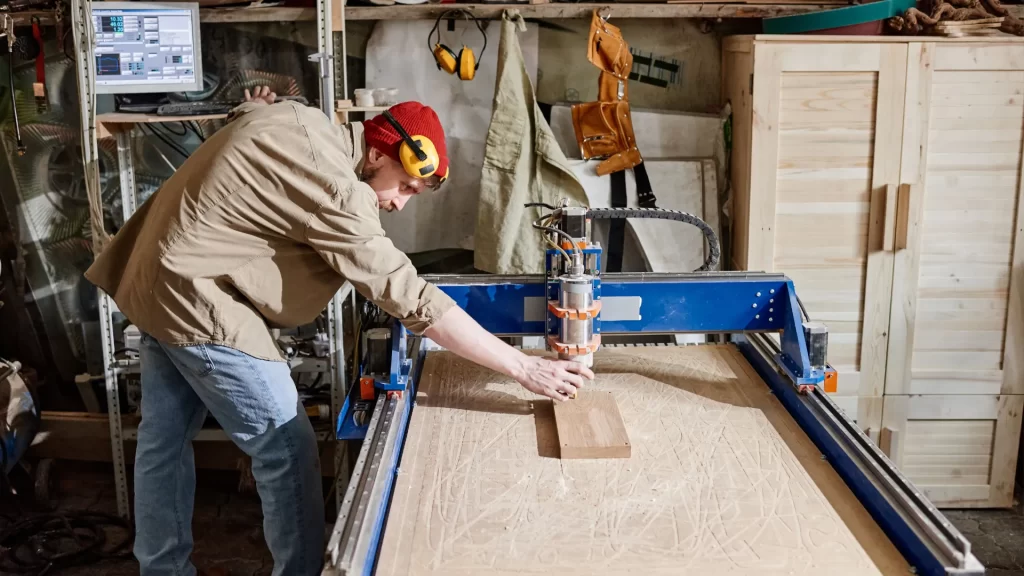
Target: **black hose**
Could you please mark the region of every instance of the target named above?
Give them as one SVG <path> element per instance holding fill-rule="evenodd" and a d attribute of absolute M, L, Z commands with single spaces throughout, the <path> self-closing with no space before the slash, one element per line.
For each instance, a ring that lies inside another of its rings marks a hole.
<path fill-rule="evenodd" d="M 68 511 L 58 513 L 37 515 L 16 522 L 0 532 L 0 574 L 30 574 L 41 575 L 63 568 L 83 565 L 109 558 L 129 558 L 132 539 L 132 528 L 124 519 L 112 515 L 87 511 Z M 109 543 L 107 527 L 119 528 L 125 532 L 124 537 Z"/>
<path fill-rule="evenodd" d="M 702 266 L 695 271 L 700 272 L 709 271 L 715 268 L 719 262 L 720 256 L 720 246 L 717 236 L 712 228 L 701 219 L 691 214 L 679 211 L 651 208 L 593 208 L 588 210 L 587 218 L 594 219 L 640 218 L 655 219 L 663 219 L 684 222 L 695 226 L 701 230 L 705 237 L 709 248 L 708 256 Z"/>

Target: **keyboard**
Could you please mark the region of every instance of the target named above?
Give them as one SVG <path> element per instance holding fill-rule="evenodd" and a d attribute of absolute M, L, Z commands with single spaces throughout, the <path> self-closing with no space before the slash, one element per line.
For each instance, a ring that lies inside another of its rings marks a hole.
<path fill-rule="evenodd" d="M 120 113 L 147 114 L 152 114 L 157 112 L 159 105 L 157 104 L 146 103 L 138 104 L 131 104 L 125 103 L 117 105 L 117 111 Z"/>
<path fill-rule="evenodd" d="M 160 116 L 187 116 L 208 115 L 227 114 L 242 102 L 208 101 L 201 102 L 182 102 L 160 105 L 156 112 Z"/>

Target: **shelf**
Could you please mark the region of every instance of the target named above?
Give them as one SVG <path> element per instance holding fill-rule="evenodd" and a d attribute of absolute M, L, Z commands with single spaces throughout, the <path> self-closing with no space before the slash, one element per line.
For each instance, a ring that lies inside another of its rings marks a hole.
<path fill-rule="evenodd" d="M 506 9 L 517 9 L 524 18 L 543 19 L 589 18 L 594 9 L 609 8 L 613 18 L 759 18 L 815 12 L 850 4 L 842 0 L 824 0 L 812 3 L 766 3 L 762 0 L 753 0 L 749 3 L 703 3 L 695 0 L 688 3 L 562 3 L 532 4 L 432 4 L 376 6 L 346 6 L 344 17 L 349 20 L 404 20 L 433 19 L 446 10 L 463 9 L 480 18 L 497 19 Z M 315 21 L 316 10 L 312 8 L 269 7 L 257 8 L 238 7 L 200 9 L 201 21 L 205 23 L 233 23 L 256 22 Z M 340 32 L 343 28 L 340 0 L 333 0 L 333 29 Z"/>
<path fill-rule="evenodd" d="M 200 23 L 237 23 L 260 22 L 311 21 L 316 19 L 316 8 L 276 7 L 240 7 L 236 8 L 212 8 L 200 10 Z"/>
<path fill-rule="evenodd" d="M 41 26 L 51 26 L 55 24 L 54 12 L 50 10 L 44 10 L 42 11 L 23 11 L 8 13 L 12 16 L 15 27 L 31 26 L 33 17 L 39 18 Z"/>
<path fill-rule="evenodd" d="M 192 115 L 182 116 L 162 116 L 154 114 L 120 113 L 107 113 L 98 115 L 96 118 L 97 124 L 126 124 L 149 123 L 164 123 L 194 121 L 222 119 L 226 118 L 227 114 Z"/>
<path fill-rule="evenodd" d="M 467 10 L 479 18 L 499 18 L 506 9 L 516 9 L 524 18 L 551 19 L 589 18 L 595 9 L 608 7 L 613 18 L 758 18 L 797 14 L 820 11 L 848 4 L 848 2 L 826 0 L 821 2 L 792 4 L 742 3 L 614 3 L 482 4 L 432 4 L 377 6 L 346 6 L 344 17 L 349 20 L 395 20 L 434 19 L 444 11 L 457 8 Z M 341 15 L 336 2 L 334 13 L 334 31 L 341 31 Z"/>
<path fill-rule="evenodd" d="M 335 111 L 339 113 L 367 113 L 382 112 L 388 109 L 390 106 L 382 106 L 362 107 L 355 106 L 351 107 L 337 107 Z"/>

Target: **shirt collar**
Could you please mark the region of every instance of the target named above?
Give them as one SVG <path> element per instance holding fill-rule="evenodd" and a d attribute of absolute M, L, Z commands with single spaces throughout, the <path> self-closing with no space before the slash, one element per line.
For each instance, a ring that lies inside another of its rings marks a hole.
<path fill-rule="evenodd" d="M 365 158 L 366 146 L 363 123 L 361 122 L 351 122 L 341 126 L 342 129 L 346 136 L 346 143 L 350 145 L 352 160 L 355 171 L 358 176 L 362 174 L 363 162 Z"/>

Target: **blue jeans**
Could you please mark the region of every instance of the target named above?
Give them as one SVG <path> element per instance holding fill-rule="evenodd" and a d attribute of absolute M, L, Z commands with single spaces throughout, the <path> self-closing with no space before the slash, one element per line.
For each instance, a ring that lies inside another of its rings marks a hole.
<path fill-rule="evenodd" d="M 190 559 L 193 543 L 191 528 L 195 487 L 194 455 L 191 441 L 200 430 L 209 411 L 236 445 L 252 458 L 253 473 L 262 504 L 265 537 L 274 560 L 274 575 L 319 575 L 324 551 L 325 519 L 316 435 L 300 402 L 287 363 L 260 360 L 233 349 L 217 345 L 171 346 L 143 334 L 141 344 L 142 386 L 141 419 L 135 465 L 135 495 L 136 537 L 134 549 L 143 576 L 159 575 L 192 576 L 197 572 Z"/>

